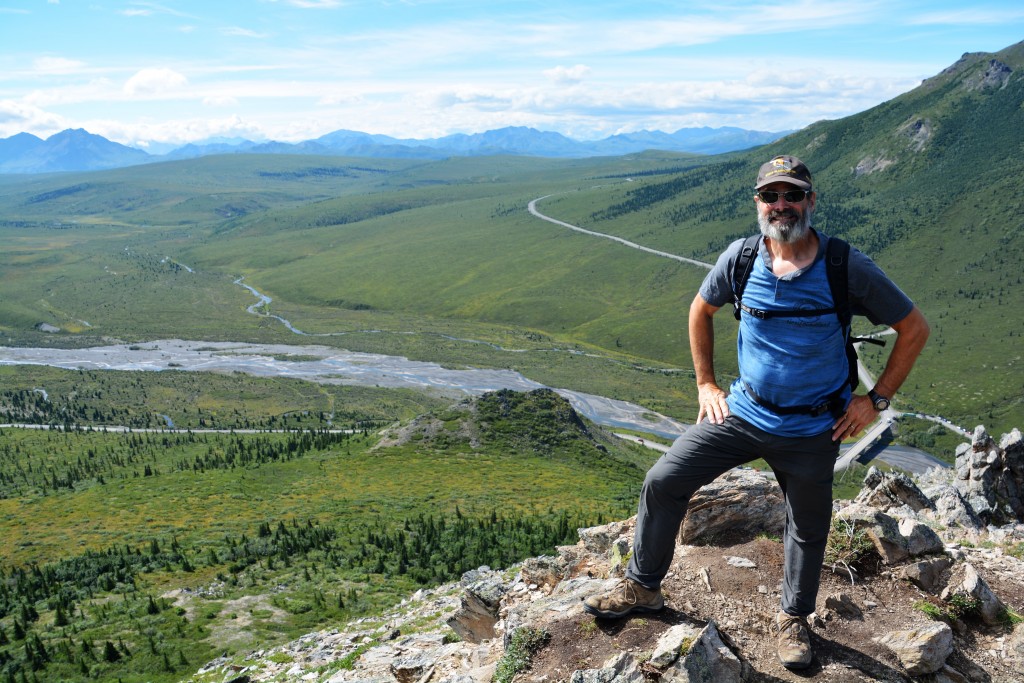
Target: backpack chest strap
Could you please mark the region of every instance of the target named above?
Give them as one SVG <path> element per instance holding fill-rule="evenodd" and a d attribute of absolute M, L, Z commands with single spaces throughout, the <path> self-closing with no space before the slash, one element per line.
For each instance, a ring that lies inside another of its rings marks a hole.
<path fill-rule="evenodd" d="M 735 303 L 737 317 L 739 317 L 739 311 L 743 311 L 756 318 L 764 320 L 774 318 L 813 317 L 837 313 L 834 307 L 823 309 L 799 309 L 767 310 L 751 307 L 745 304 L 741 300 Z"/>

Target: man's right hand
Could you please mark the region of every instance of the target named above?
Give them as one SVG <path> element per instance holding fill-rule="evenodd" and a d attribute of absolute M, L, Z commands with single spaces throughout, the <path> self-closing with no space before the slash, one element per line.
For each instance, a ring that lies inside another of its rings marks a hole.
<path fill-rule="evenodd" d="M 726 399 L 727 393 L 713 383 L 707 383 L 698 386 L 699 410 L 696 423 L 700 423 L 705 417 L 713 424 L 722 424 L 730 413 Z"/>

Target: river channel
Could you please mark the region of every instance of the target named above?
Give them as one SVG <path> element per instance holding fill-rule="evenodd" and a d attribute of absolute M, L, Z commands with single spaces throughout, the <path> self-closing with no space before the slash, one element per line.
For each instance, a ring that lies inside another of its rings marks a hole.
<path fill-rule="evenodd" d="M 287 377 L 323 383 L 431 390 L 450 396 L 476 395 L 505 388 L 526 391 L 545 387 L 514 371 L 482 368 L 448 368 L 435 363 L 410 360 L 402 357 L 347 351 L 323 346 L 189 341 L 170 339 L 130 345 L 125 344 L 77 349 L 0 347 L 0 365 L 32 364 L 84 370 L 238 372 L 261 377 Z M 618 428 L 636 429 L 672 439 L 685 431 L 685 425 L 632 403 L 564 389 L 553 389 L 569 401 L 577 411 L 598 424 Z"/>
<path fill-rule="evenodd" d="M 456 369 L 429 362 L 415 361 L 402 357 L 341 350 L 325 346 L 193 341 L 168 339 L 136 344 L 123 344 L 76 349 L 0 347 L 0 365 L 42 365 L 74 370 L 238 372 L 261 377 L 286 377 L 321 383 L 429 390 L 452 397 L 476 395 L 505 388 L 526 391 L 545 387 L 515 371 L 471 367 Z M 671 439 L 682 433 L 687 425 L 632 403 L 554 387 L 581 414 L 598 424 L 617 429 L 633 429 Z M 935 466 L 947 466 L 926 452 L 911 448 L 890 446 L 876 456 L 880 459 L 913 472 L 922 472 Z"/>

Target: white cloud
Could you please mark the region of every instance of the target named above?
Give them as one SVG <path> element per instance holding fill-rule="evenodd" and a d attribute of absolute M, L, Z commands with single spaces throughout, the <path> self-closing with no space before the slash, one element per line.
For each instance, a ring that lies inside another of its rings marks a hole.
<path fill-rule="evenodd" d="M 318 9 L 329 9 L 343 6 L 345 4 L 340 0 L 288 0 L 288 4 L 301 8 Z"/>
<path fill-rule="evenodd" d="M 123 89 L 128 95 L 143 95 L 158 94 L 177 89 L 187 85 L 188 81 L 186 77 L 179 72 L 166 68 L 147 68 L 139 71 L 125 82 Z"/>
<path fill-rule="evenodd" d="M 546 77 L 558 84 L 573 84 L 581 82 L 590 75 L 591 69 L 584 65 L 578 64 L 572 67 L 558 66 L 543 72 Z"/>
<path fill-rule="evenodd" d="M 268 34 L 262 33 L 239 27 L 227 27 L 221 30 L 223 35 L 230 36 L 257 38 L 264 38 L 268 37 Z"/>
<path fill-rule="evenodd" d="M 40 74 L 58 74 L 63 75 L 81 72 L 85 66 L 83 62 L 75 60 L 58 57 L 41 57 L 33 60 L 33 66 L 36 72 Z"/>
<path fill-rule="evenodd" d="M 347 91 L 337 91 L 335 92 L 330 92 L 324 95 L 317 100 L 317 104 L 322 106 L 347 105 L 356 105 L 366 100 L 358 93 Z"/>
<path fill-rule="evenodd" d="M 203 105 L 213 107 L 224 107 L 237 105 L 238 101 L 236 98 L 229 96 L 208 96 L 202 99 Z"/>
<path fill-rule="evenodd" d="M 967 9 L 958 9 L 945 11 L 929 12 L 909 19 L 907 23 L 911 25 L 951 25 L 955 26 L 972 25 L 997 25 L 1017 21 L 1024 17 L 1024 10 L 1019 9 L 1009 10 L 1004 7 L 989 7 L 980 6 Z"/>
<path fill-rule="evenodd" d="M 12 100 L 0 100 L 0 138 L 9 137 L 18 133 L 29 131 L 40 137 L 45 137 L 70 127 L 66 120 L 57 115 L 34 106 Z"/>
<path fill-rule="evenodd" d="M 132 124 L 106 119 L 96 119 L 85 121 L 83 127 L 89 131 L 118 142 L 135 146 L 142 146 L 142 141 L 160 144 L 183 144 L 213 137 L 236 137 L 259 141 L 267 139 L 260 127 L 236 115 L 220 119 L 187 119 L 154 123 Z"/>

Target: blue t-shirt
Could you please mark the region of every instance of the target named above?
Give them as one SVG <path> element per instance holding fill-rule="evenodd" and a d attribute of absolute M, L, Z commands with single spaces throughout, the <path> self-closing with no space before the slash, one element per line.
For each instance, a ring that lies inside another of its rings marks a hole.
<path fill-rule="evenodd" d="M 834 312 L 819 316 L 760 319 L 745 313 L 741 317 L 738 339 L 738 360 L 740 376 L 731 386 L 728 401 L 731 412 L 761 429 L 780 436 L 812 436 L 830 429 L 836 419 L 830 414 L 815 416 L 808 414 L 780 415 L 758 404 L 747 392 L 748 383 L 762 399 L 779 406 L 817 405 L 841 388 L 844 402 L 849 400 L 848 369 L 843 330 Z M 744 291 L 743 300 L 746 305 L 763 310 L 826 309 L 833 306 L 823 257 L 828 238 L 819 233 L 819 252 L 811 265 L 778 278 L 771 270 L 770 254 L 762 241 Z M 849 290 L 852 310 L 878 324 L 890 325 L 903 319 L 912 309 L 914 303 L 867 257 L 851 246 L 849 264 Z M 743 240 L 738 240 L 727 248 L 701 286 L 700 295 L 710 305 L 720 307 L 732 302 L 732 273 Z"/>

